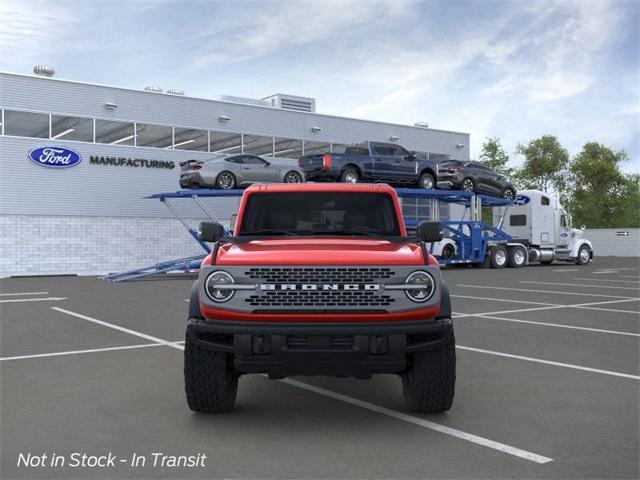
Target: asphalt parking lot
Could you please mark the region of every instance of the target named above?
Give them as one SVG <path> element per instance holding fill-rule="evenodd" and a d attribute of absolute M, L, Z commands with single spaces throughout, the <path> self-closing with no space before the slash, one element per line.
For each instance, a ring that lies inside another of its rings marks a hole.
<path fill-rule="evenodd" d="M 451 289 L 458 350 L 458 377 L 453 408 L 445 414 L 419 415 L 404 412 L 399 378 L 381 375 L 368 380 L 298 377 L 280 382 L 256 375 L 241 377 L 236 411 L 214 416 L 195 415 L 187 408 L 183 391 L 181 344 L 192 278 L 175 277 L 116 284 L 85 277 L 14 278 L 0 281 L 1 478 L 574 478 L 639 478 L 640 316 L 640 266 L 637 258 L 598 258 L 586 267 L 564 264 L 500 270 L 469 268 L 449 269 L 443 273 Z M 171 455 L 207 455 L 205 466 L 154 467 L 151 461 L 153 452 Z M 118 458 L 113 467 L 70 467 L 69 456 L 75 452 L 104 456 L 110 452 Z M 48 455 L 44 466 L 18 466 L 19 454 Z M 68 459 L 65 466 L 49 466 L 54 454 Z M 132 454 L 147 458 L 144 466 L 132 466 Z"/>

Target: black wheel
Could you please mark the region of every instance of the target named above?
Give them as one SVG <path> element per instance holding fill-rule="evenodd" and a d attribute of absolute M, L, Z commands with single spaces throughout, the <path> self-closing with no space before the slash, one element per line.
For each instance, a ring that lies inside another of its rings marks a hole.
<path fill-rule="evenodd" d="M 217 188 L 222 189 L 233 189 L 236 184 L 236 179 L 233 173 L 227 171 L 223 171 L 217 176 L 216 180 L 216 184 Z"/>
<path fill-rule="evenodd" d="M 508 257 L 507 249 L 501 245 L 496 245 L 491 248 L 490 263 L 490 267 L 496 269 L 503 268 L 507 265 Z"/>
<path fill-rule="evenodd" d="M 507 187 L 503 193 L 503 197 L 504 199 L 512 201 L 515 197 L 515 193 L 513 189 Z"/>
<path fill-rule="evenodd" d="M 578 249 L 578 254 L 576 260 L 576 264 L 581 265 L 586 265 L 591 259 L 591 252 L 588 246 L 587 245 L 583 245 Z"/>
<path fill-rule="evenodd" d="M 410 356 L 407 369 L 402 375 L 402 384 L 405 403 L 406 408 L 412 412 L 425 413 L 443 412 L 451 408 L 455 392 L 456 369 L 455 340 L 453 332 L 447 342 L 429 351 L 416 353 Z"/>
<path fill-rule="evenodd" d="M 474 192 L 475 190 L 475 186 L 474 181 L 470 178 L 465 178 L 462 183 L 461 188 L 463 191 L 470 192 Z"/>
<path fill-rule="evenodd" d="M 193 342 L 189 334 L 187 332 L 184 353 L 184 367 L 185 389 L 188 405 L 191 410 L 203 413 L 216 413 L 230 411 L 234 406 L 237 392 L 238 376 L 233 367 L 233 359 L 232 355 L 204 349 Z"/>
<path fill-rule="evenodd" d="M 287 172 L 284 177 L 284 183 L 302 183 L 303 181 L 302 175 L 298 172 L 294 170 Z"/>
<path fill-rule="evenodd" d="M 448 243 L 443 246 L 441 257 L 444 259 L 448 259 L 453 257 L 455 253 L 455 248 L 450 244 Z"/>
<path fill-rule="evenodd" d="M 419 188 L 428 189 L 434 189 L 436 185 L 436 183 L 433 175 L 429 173 L 425 172 L 420 176 L 418 184 Z"/>
<path fill-rule="evenodd" d="M 359 180 L 359 175 L 357 171 L 353 168 L 349 167 L 344 170 L 343 171 L 339 180 L 343 183 L 357 183 Z"/>
<path fill-rule="evenodd" d="M 526 263 L 527 257 L 527 253 L 523 247 L 516 246 L 514 247 L 508 247 L 508 255 L 507 266 L 511 268 L 518 268 L 523 267 Z"/>

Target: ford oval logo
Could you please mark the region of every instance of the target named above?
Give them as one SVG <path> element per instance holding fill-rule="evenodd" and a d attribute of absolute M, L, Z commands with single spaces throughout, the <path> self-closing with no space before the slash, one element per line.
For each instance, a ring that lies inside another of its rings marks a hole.
<path fill-rule="evenodd" d="M 517 195 L 515 199 L 513 201 L 513 205 L 520 206 L 525 205 L 529 203 L 530 199 L 528 196 L 522 195 Z"/>
<path fill-rule="evenodd" d="M 28 154 L 30 160 L 39 165 L 51 168 L 67 168 L 72 167 L 78 164 L 82 161 L 81 155 L 75 151 L 67 148 L 55 146 L 57 147 L 42 147 L 31 150 Z"/>

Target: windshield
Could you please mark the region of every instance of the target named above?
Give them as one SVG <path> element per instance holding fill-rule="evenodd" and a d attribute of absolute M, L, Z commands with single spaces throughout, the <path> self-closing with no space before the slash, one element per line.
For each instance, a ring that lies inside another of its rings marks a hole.
<path fill-rule="evenodd" d="M 328 235 L 399 236 L 400 232 L 392 199 L 389 194 L 354 192 L 278 192 L 253 194 L 248 197 L 239 234 L 240 236 L 263 235 L 285 236 L 290 235 Z"/>

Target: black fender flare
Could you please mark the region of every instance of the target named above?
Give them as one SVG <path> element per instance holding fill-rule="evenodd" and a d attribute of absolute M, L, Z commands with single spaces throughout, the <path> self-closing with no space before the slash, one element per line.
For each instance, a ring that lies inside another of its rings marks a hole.
<path fill-rule="evenodd" d="M 436 317 L 436 320 L 445 319 L 450 319 L 452 314 L 451 307 L 451 302 L 449 289 L 447 284 L 443 279 L 441 282 L 441 292 L 440 309 Z"/>
<path fill-rule="evenodd" d="M 191 291 L 189 303 L 189 318 L 203 318 L 202 314 L 200 310 L 199 302 L 198 279 L 193 284 Z"/>

